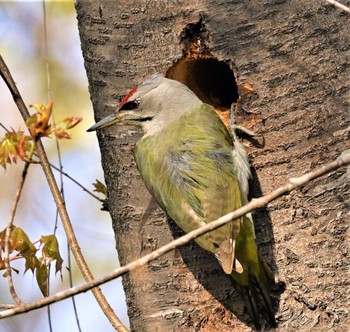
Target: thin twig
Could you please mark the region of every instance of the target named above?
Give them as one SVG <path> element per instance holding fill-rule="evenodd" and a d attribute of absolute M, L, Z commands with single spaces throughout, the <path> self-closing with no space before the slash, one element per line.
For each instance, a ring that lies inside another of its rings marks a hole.
<path fill-rule="evenodd" d="M 91 196 L 102 203 L 104 203 L 104 200 L 99 197 L 92 192 L 81 184 L 67 173 L 62 170 L 51 163 L 50 162 L 50 166 L 54 169 L 59 172 L 73 182 L 77 185 L 84 191 L 86 192 Z"/>
<path fill-rule="evenodd" d="M 47 30 L 46 10 L 46 5 L 45 0 L 42 1 L 43 5 L 43 14 L 44 36 L 45 56 L 46 74 L 47 82 L 47 86 L 48 102 L 52 99 L 51 96 L 51 79 L 50 72 L 49 53 L 48 47 Z"/>
<path fill-rule="evenodd" d="M 350 8 L 342 4 L 337 1 L 333 0 L 324 0 L 331 4 L 349 13 L 350 13 Z"/>
<path fill-rule="evenodd" d="M 35 140 L 28 155 L 28 161 L 25 163 L 14 199 L 13 205 L 11 210 L 8 224 L 6 228 L 5 236 L 4 261 L 9 290 L 12 297 L 17 304 L 23 304 L 23 302 L 16 292 L 13 282 L 12 275 L 12 270 L 10 264 L 10 239 L 12 226 L 14 225 L 14 221 L 18 206 L 19 200 L 21 196 L 26 178 L 28 173 L 29 165 L 35 150 L 36 142 Z"/>
<path fill-rule="evenodd" d="M 51 80 L 50 69 L 49 54 L 47 32 L 47 22 L 46 1 L 42 0 L 43 6 L 44 41 L 45 49 L 45 56 L 47 84 L 48 103 L 52 99 L 51 94 Z M 63 166 L 60 146 L 58 138 L 55 135 L 55 141 L 57 154 L 58 158 L 60 177 L 60 190 L 63 200 L 65 200 L 63 174 L 62 175 Z M 73 281 L 71 264 L 70 249 L 68 241 L 67 246 L 68 248 L 67 253 L 69 284 L 71 288 L 73 285 Z M 72 297 L 72 303 L 75 319 L 77 326 L 79 332 L 83 331 L 82 330 L 80 324 L 78 313 L 76 305 L 75 299 L 76 298 Z M 48 312 L 49 330 L 53 331 L 52 325 L 51 314 L 50 306 L 47 307 Z M 57 230 L 58 220 L 58 209 L 56 209 L 56 214 L 55 218 L 54 231 L 53 233 L 56 234 Z M 55 107 L 52 111 L 52 116 L 53 128 L 56 129 Z M 48 276 L 48 289 L 50 292 L 50 279 Z M 49 271 L 48 275 L 50 276 L 51 266 L 49 266 Z"/>
<path fill-rule="evenodd" d="M 43 8 L 43 22 L 44 40 L 45 54 L 45 58 L 47 85 L 47 102 L 50 102 L 52 100 L 51 95 L 51 79 L 50 75 L 49 56 L 48 47 L 47 32 L 46 9 L 45 0 L 42 0 Z M 47 313 L 48 317 L 49 331 L 51 332 L 53 331 L 51 315 L 51 310 L 50 306 L 47 306 Z M 62 169 L 61 158 L 58 139 L 55 135 L 55 140 L 59 163 L 61 169 Z M 50 293 L 50 279 L 51 265 L 49 265 L 48 270 L 47 286 L 48 292 L 48 296 Z M 58 222 L 58 209 L 56 209 L 55 221 L 54 226 L 53 234 L 56 235 Z M 52 112 L 52 116 L 53 128 L 56 129 L 55 112 L 53 107 Z M 62 195 L 64 199 L 63 190 L 62 174 L 60 174 L 60 184 Z M 72 297 L 72 298 L 74 302 L 74 297 Z"/>
<path fill-rule="evenodd" d="M 12 277 L 12 272 L 10 264 L 10 259 L 9 255 L 10 249 L 10 241 L 11 229 L 14 223 L 14 220 L 18 205 L 24 185 L 30 163 L 31 162 L 26 162 L 24 166 L 18 186 L 15 196 L 8 223 L 6 230 L 5 238 L 4 259 L 9 290 L 12 297 L 17 304 L 23 304 L 23 302 L 18 295 L 15 290 Z"/>
<path fill-rule="evenodd" d="M 84 279 L 88 282 L 91 282 L 94 278 L 89 268 L 81 251 L 72 226 L 68 213 L 65 207 L 65 203 L 61 195 L 51 168 L 44 148 L 40 139 L 37 142 L 37 152 L 44 172 L 56 205 L 59 211 L 60 216 L 69 244 L 74 255 L 78 266 L 83 275 Z M 18 108 L 24 120 L 25 120 L 30 116 L 27 108 L 20 94 L 9 70 L 1 55 L 0 56 L 0 73 L 9 89 Z M 104 296 L 100 288 L 93 288 L 92 293 L 106 316 L 117 331 L 124 332 L 128 332 L 128 330 L 116 315 Z"/>
<path fill-rule="evenodd" d="M 341 156 L 334 161 L 319 168 L 300 177 L 290 179 L 287 184 L 262 197 L 253 200 L 243 207 L 232 212 L 183 236 L 136 260 L 105 275 L 89 282 L 57 293 L 51 296 L 1 312 L 0 313 L 0 319 L 37 309 L 52 303 L 60 301 L 74 295 L 87 291 L 145 265 L 151 261 L 176 248 L 183 245 L 196 238 L 202 235 L 220 227 L 231 221 L 240 217 L 256 209 L 264 206 L 279 197 L 289 192 L 310 182 L 310 181 L 350 163 L 350 153 Z"/>

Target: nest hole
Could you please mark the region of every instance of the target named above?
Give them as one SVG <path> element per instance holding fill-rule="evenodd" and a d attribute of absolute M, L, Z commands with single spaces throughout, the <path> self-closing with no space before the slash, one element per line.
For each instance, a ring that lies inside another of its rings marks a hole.
<path fill-rule="evenodd" d="M 171 67 L 167 70 L 166 77 L 172 79 L 179 81 L 187 86 L 205 103 L 212 105 L 215 109 L 226 110 L 230 108 L 232 103 L 236 103 L 239 97 L 238 90 L 235 77 L 233 72 L 228 64 L 213 57 L 211 58 L 185 59 L 180 59 Z"/>

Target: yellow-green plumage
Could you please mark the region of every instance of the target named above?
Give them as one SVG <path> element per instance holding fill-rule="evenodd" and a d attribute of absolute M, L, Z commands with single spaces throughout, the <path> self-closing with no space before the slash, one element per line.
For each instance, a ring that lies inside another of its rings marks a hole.
<path fill-rule="evenodd" d="M 196 229 L 202 223 L 206 223 L 242 206 L 239 185 L 235 175 L 234 166 L 232 160 L 232 146 L 229 135 L 221 121 L 209 106 L 201 106 L 201 109 L 195 108 L 191 111 L 186 113 L 180 118 L 169 125 L 166 130 L 160 131 L 157 135 L 147 136 L 136 145 L 134 153 L 138 168 L 147 188 L 170 217 L 186 232 Z M 203 248 L 211 252 L 215 253 L 218 247 L 223 240 L 231 238 L 237 231 L 237 222 L 226 225 L 208 234 L 202 236 L 196 240 Z M 208 126 L 198 126 L 198 120 L 202 123 L 208 123 Z"/>
<path fill-rule="evenodd" d="M 134 152 L 137 165 L 146 186 L 166 213 L 187 233 L 240 207 L 246 198 L 241 196 L 240 185 L 237 178 L 237 172 L 233 157 L 234 148 L 230 137 L 224 125 L 211 107 L 203 103 L 184 114 L 155 135 L 147 136 L 136 144 Z M 265 270 L 259 259 L 255 243 L 254 228 L 251 220 L 245 216 L 221 227 L 196 239 L 197 243 L 207 251 L 218 254 L 220 245 L 223 241 L 231 239 L 236 240 L 235 253 L 236 258 L 243 268 L 242 274 L 233 270 L 231 275 L 235 282 L 236 288 L 245 302 L 256 325 L 259 325 L 255 297 L 261 294 L 271 317 L 272 313 L 269 295 L 269 281 Z"/>

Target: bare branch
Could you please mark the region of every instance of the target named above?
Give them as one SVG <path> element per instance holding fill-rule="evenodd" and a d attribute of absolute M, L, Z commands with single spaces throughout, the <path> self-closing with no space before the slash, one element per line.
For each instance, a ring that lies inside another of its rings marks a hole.
<path fill-rule="evenodd" d="M 0 312 L 0 319 L 26 312 L 60 301 L 69 297 L 89 290 L 95 287 L 112 280 L 145 265 L 151 261 L 172 250 L 187 243 L 192 240 L 210 231 L 220 227 L 229 222 L 240 217 L 257 208 L 262 207 L 279 197 L 293 190 L 306 184 L 310 181 L 350 163 L 350 152 L 349 150 L 334 161 L 302 176 L 297 178 L 291 178 L 285 186 L 280 187 L 269 194 L 253 200 L 245 206 L 195 230 L 179 238 L 144 256 L 126 265 L 115 270 L 110 273 L 81 285 L 63 291 L 37 301 L 15 307 L 15 308 Z"/>
<path fill-rule="evenodd" d="M 333 0 L 324 0 L 343 10 L 349 13 L 350 13 L 350 8 L 342 4 L 337 1 Z"/>
<path fill-rule="evenodd" d="M 16 305 L 12 304 L 0 304 L 0 309 L 10 309 L 16 307 Z"/>
<path fill-rule="evenodd" d="M 58 187 L 45 151 L 40 139 L 38 139 L 36 147 L 38 155 L 56 205 L 71 249 L 74 255 L 79 268 L 87 282 L 91 282 L 94 278 L 81 251 L 72 226 L 68 213 L 65 207 L 65 203 Z M 1 55 L 0 56 L 0 74 L 7 85 L 20 112 L 25 121 L 30 115 L 26 106 L 20 94 L 9 70 Z M 96 299 L 104 313 L 116 330 L 122 332 L 127 332 L 128 330 L 118 318 L 104 296 L 100 288 L 93 288 L 92 291 Z"/>

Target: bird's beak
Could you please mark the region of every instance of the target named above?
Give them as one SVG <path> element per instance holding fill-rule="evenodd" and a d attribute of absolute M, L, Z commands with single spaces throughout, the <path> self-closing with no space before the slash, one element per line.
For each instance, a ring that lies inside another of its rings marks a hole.
<path fill-rule="evenodd" d="M 105 118 L 101 120 L 88 129 L 87 128 L 87 132 L 95 131 L 95 130 L 107 127 L 112 125 L 118 122 L 120 117 L 117 115 L 111 114 L 113 115 L 108 116 Z"/>

